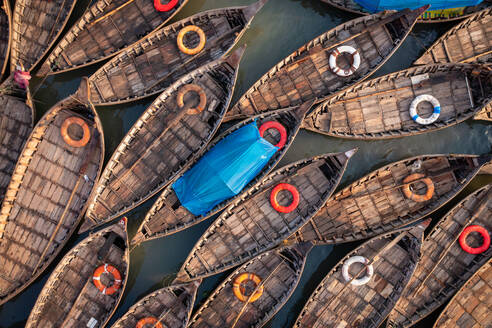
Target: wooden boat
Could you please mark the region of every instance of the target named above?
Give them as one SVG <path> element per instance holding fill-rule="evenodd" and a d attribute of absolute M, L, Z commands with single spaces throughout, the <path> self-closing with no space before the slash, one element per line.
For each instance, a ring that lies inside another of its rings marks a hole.
<path fill-rule="evenodd" d="M 287 129 L 287 137 L 286 144 L 274 154 L 262 171 L 249 183 L 244 187 L 242 192 L 235 196 L 217 205 L 207 213 L 203 215 L 195 215 L 186 209 L 180 202 L 171 184 L 166 187 L 147 214 L 131 243 L 138 244 L 145 241 L 162 237 L 172 234 L 190 227 L 206 219 L 225 208 L 241 197 L 243 193 L 262 180 L 278 163 L 289 148 L 298 133 L 300 125 L 306 113 L 312 105 L 312 102 L 307 102 L 300 106 L 292 108 L 278 110 L 260 114 L 245 120 L 233 126 L 216 138 L 207 147 L 204 153 L 208 152 L 212 147 L 235 131 L 255 121 L 259 128 L 266 122 L 278 122 Z M 276 130 L 270 129 L 265 131 L 264 138 L 273 144 L 279 143 L 280 135 Z M 191 167 L 201 158 L 195 158 L 190 167 Z M 183 172 L 180 177 L 185 173 Z"/>
<path fill-rule="evenodd" d="M 92 102 L 97 105 L 113 105 L 137 100 L 160 93 L 182 76 L 210 62 L 218 59 L 234 46 L 249 25 L 254 16 L 261 8 L 267 0 L 261 0 L 247 7 L 235 7 L 213 10 L 198 14 L 187 18 L 153 33 L 127 48 L 96 71 L 89 79 L 92 91 Z M 188 29 L 197 28 L 204 34 L 203 40 L 205 44 L 199 43 L 198 33 L 190 33 L 189 40 L 183 41 L 189 49 L 199 49 L 203 45 L 203 50 L 193 55 L 186 54 L 178 47 L 179 34 Z"/>
<path fill-rule="evenodd" d="M 492 62 L 492 8 L 488 8 L 473 15 L 455 26 L 442 36 L 418 59 L 414 63 L 414 65 L 424 65 L 432 63 L 476 63 L 474 62 L 483 63 Z"/>
<path fill-rule="evenodd" d="M 412 223 L 430 214 L 445 204 L 460 192 L 491 159 L 490 155 L 477 156 L 467 155 L 424 155 L 410 158 L 389 164 L 369 174 L 336 193 L 321 209 L 294 237 L 299 241 L 310 241 L 316 244 L 333 244 L 357 241 L 385 233 Z M 415 174 L 424 175 L 422 179 L 417 180 L 412 184 L 408 184 L 407 178 Z M 427 200 L 417 198 L 418 202 L 410 199 L 415 195 L 433 196 Z M 429 185 L 433 193 L 429 192 L 425 182 Z"/>
<path fill-rule="evenodd" d="M 191 320 L 188 328 L 214 328 L 218 327 L 257 328 L 264 326 L 287 301 L 295 290 L 302 274 L 304 268 L 306 257 L 313 245 L 308 243 L 275 249 L 261 254 L 237 269 L 226 279 L 222 282 L 197 311 Z"/>
<path fill-rule="evenodd" d="M 321 99 L 363 80 L 368 77 L 386 62 L 404 41 L 415 23 L 416 19 L 427 7 L 412 11 L 406 10 L 399 12 L 383 12 L 369 16 L 355 19 L 340 25 L 324 33 L 301 47 L 296 51 L 281 61 L 256 82 L 239 100 L 229 111 L 226 119 L 234 119 L 246 116 L 251 116 L 269 110 L 299 105 L 303 102 L 313 99 Z M 340 69 L 337 74 L 333 72 L 338 68 L 330 69 L 330 61 L 332 57 Z M 348 55 L 344 49 L 353 49 L 355 55 Z M 356 57 L 360 58 L 360 64 L 357 69 L 355 61 Z"/>
<path fill-rule="evenodd" d="M 39 0 L 16 0 L 13 14 L 12 37 L 10 60 L 10 67 L 12 72 L 19 66 L 28 71 L 32 70 L 48 51 L 60 35 L 68 21 L 77 0 L 53 0 L 40 2 Z"/>
<path fill-rule="evenodd" d="M 56 267 L 43 288 L 28 318 L 25 328 L 50 327 L 105 327 L 120 302 L 126 286 L 129 267 L 129 256 L 126 221 L 125 217 L 117 223 L 96 233 L 90 235 L 67 253 Z"/>
<path fill-rule="evenodd" d="M 435 65 L 419 66 L 393 73 L 350 87 L 330 98 L 318 106 L 306 119 L 302 126 L 312 131 L 337 137 L 359 139 L 386 139 L 414 135 L 442 129 L 459 123 L 479 113 L 492 103 L 492 72 L 485 66 L 478 68 L 472 65 L 452 64 L 439 64 Z M 420 102 L 417 110 L 412 114 L 412 105 L 425 96 L 432 96 L 439 107 L 436 112 L 435 106 L 429 101 Z"/>
<path fill-rule="evenodd" d="M 245 48 L 242 47 L 229 56 L 208 64 L 181 78 L 168 88 L 154 101 L 134 124 L 113 154 L 96 186 L 96 190 L 89 203 L 86 219 L 79 232 L 82 232 L 109 221 L 132 209 L 154 195 L 163 188 L 177 175 L 188 168 L 194 158 L 200 156 L 219 126 L 231 100 L 237 75 L 239 63 Z M 205 96 L 205 103 L 197 106 L 206 109 L 198 113 L 189 107 L 202 102 L 202 96 L 195 92 L 186 92 L 190 86 L 198 87 Z M 178 96 L 183 95 L 183 107 L 178 106 Z"/>
<path fill-rule="evenodd" d="M 366 327 L 376 328 L 383 322 L 395 304 L 409 280 L 419 260 L 422 237 L 428 221 L 409 230 L 397 231 L 373 238 L 356 249 L 343 258 L 328 274 L 318 286 L 305 305 L 295 323 L 293 328 L 330 327 Z"/>
<path fill-rule="evenodd" d="M 8 66 L 8 56 L 10 51 L 10 47 L 12 36 L 12 27 L 11 29 L 12 21 L 12 15 L 9 0 L 3 0 L 2 5 L 0 8 L 0 80 L 1 80 Z"/>
<path fill-rule="evenodd" d="M 165 25 L 189 0 L 178 0 L 170 10 L 161 12 L 154 7 L 154 1 L 136 0 L 98 0 L 88 7 L 84 14 L 63 37 L 57 44 L 43 64 L 37 75 L 42 75 L 65 72 L 90 65 L 111 57 L 153 31 Z"/>
<path fill-rule="evenodd" d="M 492 247 L 479 254 L 470 254 L 461 247 L 460 236 L 465 232 L 464 238 L 467 244 L 475 248 L 483 244 L 482 237 L 477 233 L 466 234 L 465 229 L 471 226 L 479 226 L 485 229 L 488 233 L 492 232 L 492 185 L 488 185 L 471 194 L 447 213 L 426 238 L 422 247 L 422 256 L 413 276 L 388 319 L 388 326 L 397 327 L 410 327 L 428 315 L 449 300 L 480 267 L 489 261 L 492 256 Z"/>
<path fill-rule="evenodd" d="M 180 281 L 186 281 L 198 279 L 222 272 L 251 259 L 261 253 L 273 248 L 295 232 L 311 218 L 328 199 L 337 186 L 345 170 L 349 159 L 356 151 L 350 150 L 344 153 L 326 154 L 299 161 L 286 166 L 275 171 L 245 193 L 225 210 L 201 237 L 192 250 L 179 272 L 176 279 Z"/>
<path fill-rule="evenodd" d="M 146 296 L 135 304 L 119 319 L 110 327 L 114 328 L 157 327 L 155 328 L 164 327 L 183 328 L 187 327 L 189 319 L 194 303 L 196 295 L 200 282 L 196 281 L 185 284 L 172 285 L 158 290 Z"/>
<path fill-rule="evenodd" d="M 28 138 L 13 172 L 0 212 L 0 305 L 19 293 L 35 280 L 48 266 L 60 251 L 76 228 L 86 209 L 86 202 L 101 171 L 104 153 L 104 141 L 102 127 L 97 114 L 93 107 L 88 104 L 87 82 L 83 81 L 78 93 L 57 103 L 41 118 Z"/>

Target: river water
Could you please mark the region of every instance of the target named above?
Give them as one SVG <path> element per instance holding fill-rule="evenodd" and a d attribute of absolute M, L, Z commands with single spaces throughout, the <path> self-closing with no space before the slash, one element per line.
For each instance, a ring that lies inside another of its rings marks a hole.
<path fill-rule="evenodd" d="M 439 153 L 458 153 L 481 154 L 489 152 L 492 139 L 492 127 L 484 122 L 470 120 L 453 127 L 432 133 L 411 137 L 382 141 L 351 141 L 324 136 L 302 130 L 280 164 L 282 166 L 299 159 L 324 153 L 344 151 L 355 147 L 359 149 L 351 161 L 340 186 L 344 186 L 383 165 L 415 155 Z M 233 102 L 272 66 L 302 45 L 330 28 L 356 17 L 331 7 L 318 0 L 270 0 L 256 17 L 238 45 L 246 43 L 248 47 L 241 63 Z M 139 299 L 151 292 L 169 284 L 199 237 L 212 222 L 212 218 L 192 228 L 168 237 L 148 242 L 137 248 L 131 254 L 130 275 L 124 297 L 111 321 L 111 324 Z M 309 296 L 333 266 L 360 243 L 315 247 L 308 256 L 304 273 L 296 290 L 288 302 L 266 326 L 274 328 L 291 327 Z M 400 49 L 374 76 L 378 76 L 409 67 L 434 41 L 454 24 L 443 24 L 417 25 Z M 41 289 L 57 263 L 67 251 L 87 235 L 86 234 L 73 236 L 61 255 L 41 277 L 20 295 L 0 307 L 0 328 L 16 328 L 23 327 Z M 152 98 L 134 104 L 97 108 L 104 127 L 107 160 L 131 126 L 152 100 Z M 52 104 L 76 91 L 81 77 L 92 74 L 99 65 L 48 78 L 35 95 L 38 119 Z M 189 0 L 189 2 L 172 21 L 209 9 L 250 4 L 254 0 Z M 462 193 L 446 206 L 431 216 L 438 220 L 453 205 L 472 191 L 492 181 L 491 176 L 478 176 Z M 196 308 L 230 272 L 227 272 L 204 280 L 198 292 Z M 138 226 L 155 199 L 152 199 L 128 214 L 130 237 L 134 234 Z M 417 327 L 431 327 L 436 317 L 436 313 L 421 323 Z M 81 0 L 75 14 L 80 15 L 88 1 Z"/>

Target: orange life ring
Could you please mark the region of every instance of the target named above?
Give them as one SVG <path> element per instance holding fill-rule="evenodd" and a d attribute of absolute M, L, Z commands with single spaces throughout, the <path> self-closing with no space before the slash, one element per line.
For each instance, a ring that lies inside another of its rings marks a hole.
<path fill-rule="evenodd" d="M 149 328 L 151 327 L 156 328 L 164 328 L 162 324 L 159 322 L 157 318 L 153 317 L 148 317 L 141 319 L 137 322 L 136 327 L 137 328 L 144 328 L 147 324 Z"/>
<path fill-rule="evenodd" d="M 273 129 L 277 130 L 280 134 L 280 141 L 274 146 L 280 149 L 285 146 L 285 145 L 287 141 L 287 132 L 284 126 L 278 122 L 274 121 L 269 121 L 262 124 L 259 129 L 260 136 L 263 137 L 265 131 L 269 129 Z"/>
<path fill-rule="evenodd" d="M 234 294 L 240 301 L 245 302 L 252 303 L 259 299 L 262 296 L 264 289 L 263 285 L 256 289 L 256 290 L 252 296 L 248 296 L 244 295 L 244 288 L 240 285 L 246 281 L 253 281 L 256 285 L 256 287 L 260 285 L 261 281 L 260 277 L 253 273 L 242 273 L 236 277 L 233 283 L 233 290 Z"/>
<path fill-rule="evenodd" d="M 198 53 L 204 49 L 206 42 L 206 36 L 204 32 L 200 27 L 194 25 L 190 25 L 185 27 L 179 32 L 177 39 L 177 43 L 179 50 L 186 54 L 190 55 L 194 55 Z M 199 44 L 194 48 L 189 48 L 184 45 L 183 40 L 185 35 L 190 32 L 194 32 L 197 33 L 200 39 Z"/>
<path fill-rule="evenodd" d="M 490 236 L 488 232 L 484 227 L 477 225 L 470 225 L 464 229 L 459 238 L 459 243 L 462 249 L 466 252 L 470 254 L 480 254 L 488 250 L 490 246 L 491 240 Z M 482 237 L 483 241 L 481 246 L 474 248 L 469 245 L 466 241 L 467 236 L 472 232 L 478 232 Z"/>
<path fill-rule="evenodd" d="M 76 148 L 83 147 L 89 142 L 90 138 L 90 132 L 88 124 L 82 119 L 76 116 L 72 116 L 67 118 L 62 124 L 60 132 L 63 139 L 67 144 L 71 146 Z M 68 127 L 73 124 L 79 125 L 83 131 L 83 137 L 79 140 L 75 140 L 71 138 L 68 132 Z"/>
<path fill-rule="evenodd" d="M 435 190 L 434 184 L 430 178 L 424 178 L 425 176 L 424 174 L 416 173 L 408 176 L 403 180 L 404 186 L 402 187 L 404 195 L 408 198 L 416 202 L 424 202 L 430 200 L 434 194 Z M 415 193 L 410 190 L 410 186 L 415 180 L 419 180 L 426 185 L 427 189 L 426 193 L 424 195 L 420 195 Z"/>
<path fill-rule="evenodd" d="M 189 108 L 187 112 L 189 113 L 187 114 L 193 115 L 197 114 L 203 111 L 205 108 L 207 102 L 207 98 L 205 92 L 202 87 L 199 86 L 195 84 L 187 84 L 180 89 L 177 96 L 177 103 L 180 108 L 184 108 L 184 96 L 189 92 L 196 92 L 199 96 L 200 100 L 198 105 L 194 108 Z"/>
<path fill-rule="evenodd" d="M 155 9 L 161 12 L 167 12 L 171 10 L 177 5 L 179 0 L 171 0 L 166 4 L 162 4 L 161 1 L 163 0 L 154 0 L 154 5 Z"/>
<path fill-rule="evenodd" d="M 279 212 L 284 213 L 289 213 L 296 209 L 299 203 L 300 197 L 298 190 L 292 185 L 285 183 L 281 183 L 274 187 L 270 195 L 270 202 L 273 208 Z M 278 194 L 281 190 L 286 190 L 290 192 L 293 198 L 292 203 L 288 206 L 282 206 L 278 203 L 276 198 Z"/>
<path fill-rule="evenodd" d="M 93 280 L 94 284 L 103 294 L 107 295 L 111 295 L 115 293 L 119 290 L 121 286 L 122 278 L 120 272 L 113 266 L 109 264 L 105 264 L 100 266 L 94 271 Z M 114 280 L 113 284 L 108 287 L 103 284 L 100 280 L 101 275 L 105 273 L 113 275 Z"/>

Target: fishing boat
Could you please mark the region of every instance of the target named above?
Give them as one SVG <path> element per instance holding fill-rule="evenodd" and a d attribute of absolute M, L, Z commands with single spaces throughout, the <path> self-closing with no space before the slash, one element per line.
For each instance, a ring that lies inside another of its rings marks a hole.
<path fill-rule="evenodd" d="M 271 250 L 259 255 L 237 269 L 219 285 L 198 310 L 190 321 L 189 328 L 210 328 L 223 327 L 246 328 L 262 328 L 288 300 L 297 286 L 304 268 L 306 257 L 313 245 L 308 243 Z"/>
<path fill-rule="evenodd" d="M 104 140 L 101 122 L 94 108 L 88 104 L 87 81 L 85 80 L 76 94 L 68 97 L 54 105 L 35 126 L 20 154 L 5 195 L 0 213 L 0 305 L 18 294 L 36 279 L 49 265 L 60 251 L 76 228 L 86 209 L 86 202 L 90 195 L 101 171 L 104 153 Z"/>
<path fill-rule="evenodd" d="M 413 11 L 405 10 L 400 12 L 388 11 L 355 19 L 340 25 L 318 36 L 281 61 L 256 82 L 238 101 L 228 112 L 226 119 L 234 119 L 247 116 L 251 116 L 269 110 L 294 106 L 313 99 L 322 99 L 334 93 L 361 81 L 368 77 L 386 62 L 405 40 L 414 25 L 417 17 L 428 7 L 424 7 Z"/>
<path fill-rule="evenodd" d="M 235 7 L 213 10 L 192 16 L 166 27 L 151 34 L 124 50 L 100 68 L 89 78 L 92 91 L 92 102 L 98 106 L 120 104 L 144 98 L 160 93 L 182 76 L 212 61 L 217 60 L 231 49 L 237 42 L 249 25 L 256 13 L 260 10 L 267 0 L 261 0 L 247 7 Z"/>
<path fill-rule="evenodd" d="M 310 241 L 316 244 L 336 244 L 357 241 L 385 233 L 412 223 L 434 212 L 462 191 L 479 172 L 492 159 L 491 155 L 476 156 L 470 155 L 424 155 L 409 158 L 387 165 L 372 172 L 338 192 L 330 198 L 315 216 L 293 237 L 300 241 Z"/>
<path fill-rule="evenodd" d="M 337 327 L 358 327 L 377 328 L 383 322 L 394 306 L 408 282 L 419 260 L 421 244 L 425 228 L 429 222 L 427 221 L 413 228 L 401 231 L 397 231 L 375 237 L 362 245 L 346 256 L 329 272 L 310 297 L 293 326 L 294 328 Z"/>
<path fill-rule="evenodd" d="M 176 280 L 181 281 L 195 280 L 222 272 L 247 261 L 262 253 L 275 247 L 305 224 L 322 206 L 331 195 L 337 186 L 345 170 L 349 160 L 357 150 L 353 149 L 346 152 L 317 156 L 296 162 L 279 169 L 273 172 L 245 193 L 225 210 L 207 230 L 196 244 L 178 273 Z"/>
<path fill-rule="evenodd" d="M 49 56 L 42 65 L 37 75 L 44 75 L 69 71 L 90 65 L 101 61 L 110 58 L 148 34 L 165 25 L 189 0 L 176 0 L 172 1 L 160 0 L 153 1 L 141 0 L 99 0 L 93 2 L 83 15 L 54 47 Z M 168 1 L 167 5 L 155 6 L 155 3 L 161 4 Z"/>
<path fill-rule="evenodd" d="M 10 51 L 10 47 L 12 36 L 12 31 L 11 27 L 12 21 L 12 15 L 9 0 L 3 0 L 2 5 L 0 8 L 0 81 L 1 81 L 5 73 L 8 66 L 8 56 Z"/>
<path fill-rule="evenodd" d="M 249 130 L 253 124 L 255 129 L 263 133 L 262 138 L 279 149 L 274 149 L 275 153 L 269 159 L 262 162 L 263 167 L 256 176 L 251 176 L 252 180 L 248 182 L 241 178 L 241 183 L 246 185 L 235 196 L 225 197 L 214 206 L 200 214 L 194 214 L 183 204 L 171 184 L 166 187 L 147 214 L 132 241 L 133 245 L 149 240 L 166 236 L 188 228 L 206 219 L 225 208 L 241 197 L 243 193 L 262 180 L 278 163 L 287 151 L 297 135 L 301 123 L 306 113 L 312 105 L 312 101 L 297 107 L 278 110 L 260 114 L 245 120 L 233 126 L 219 136 L 207 146 L 205 154 L 210 154 L 210 150 L 225 142 L 230 142 L 229 139 L 245 129 Z M 239 153 L 231 155 L 238 158 L 241 162 L 238 168 L 234 166 L 233 176 L 230 180 L 234 180 L 244 176 L 237 173 L 243 169 L 245 174 L 251 173 L 251 165 L 244 166 L 245 157 L 251 150 L 252 145 L 248 142 L 243 149 L 235 146 Z M 210 182 L 209 178 L 205 182 L 208 186 L 204 190 L 205 195 L 201 195 L 197 189 L 195 197 L 199 196 L 206 197 L 210 194 L 209 189 Z M 257 156 L 263 158 L 264 153 L 258 151 L 252 157 L 257 160 Z M 195 158 L 191 167 L 195 168 L 194 165 L 203 158 Z M 234 163 L 229 162 L 221 168 L 221 171 Z M 281 135 L 282 126 L 286 136 Z M 175 179 L 183 178 L 185 172 Z M 215 193 L 220 188 L 215 188 Z M 213 176 L 213 172 L 207 176 Z M 223 186 L 222 182 L 218 187 Z"/>
<path fill-rule="evenodd" d="M 186 328 L 192 311 L 197 291 L 201 281 L 197 281 L 184 284 L 178 284 L 169 286 L 158 290 L 146 296 L 135 304 L 119 319 L 110 328 L 145 328 L 149 327 L 162 328 L 166 327 L 181 328 Z"/>
<path fill-rule="evenodd" d="M 481 113 L 492 104 L 492 71 L 485 66 L 479 67 L 461 64 L 437 64 L 433 65 L 418 66 L 370 80 L 344 90 L 319 105 L 306 119 L 302 126 L 309 130 L 336 137 L 358 139 L 387 139 L 415 135 L 438 130 L 452 126 Z"/>
<path fill-rule="evenodd" d="M 451 298 L 477 270 L 492 258 L 492 249 L 490 245 L 490 235 L 492 231 L 492 185 L 488 185 L 471 194 L 448 212 L 426 237 L 422 246 L 422 257 L 409 283 L 388 319 L 388 327 L 410 327 L 424 318 Z M 457 325 L 461 327 L 472 327 L 464 325 Z"/>
<path fill-rule="evenodd" d="M 116 309 L 123 295 L 127 282 L 129 266 L 129 255 L 127 233 L 127 220 L 124 218 L 117 223 L 87 237 L 65 255 L 48 279 L 36 301 L 26 324 L 25 328 L 52 327 L 105 327 Z"/>
<path fill-rule="evenodd" d="M 222 58 L 198 69 L 178 80 L 161 94 L 145 111 L 129 131 L 113 154 L 97 184 L 95 192 L 89 203 L 85 221 L 79 232 L 83 232 L 111 220 L 132 209 L 154 195 L 167 185 L 172 179 L 191 165 L 193 158 L 201 154 L 219 126 L 231 100 L 236 80 L 239 63 L 246 48 L 242 47 L 228 57 Z"/>

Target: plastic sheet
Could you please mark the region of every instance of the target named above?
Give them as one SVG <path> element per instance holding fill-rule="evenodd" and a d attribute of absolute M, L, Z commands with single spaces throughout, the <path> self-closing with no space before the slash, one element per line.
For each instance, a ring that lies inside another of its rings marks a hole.
<path fill-rule="evenodd" d="M 430 10 L 436 10 L 452 8 L 456 8 L 468 6 L 474 6 L 479 4 L 484 0 L 354 0 L 356 2 L 367 10 L 371 12 L 378 12 L 384 10 L 401 10 L 406 8 L 415 9 L 421 7 L 425 5 L 430 4 L 431 6 Z"/>

